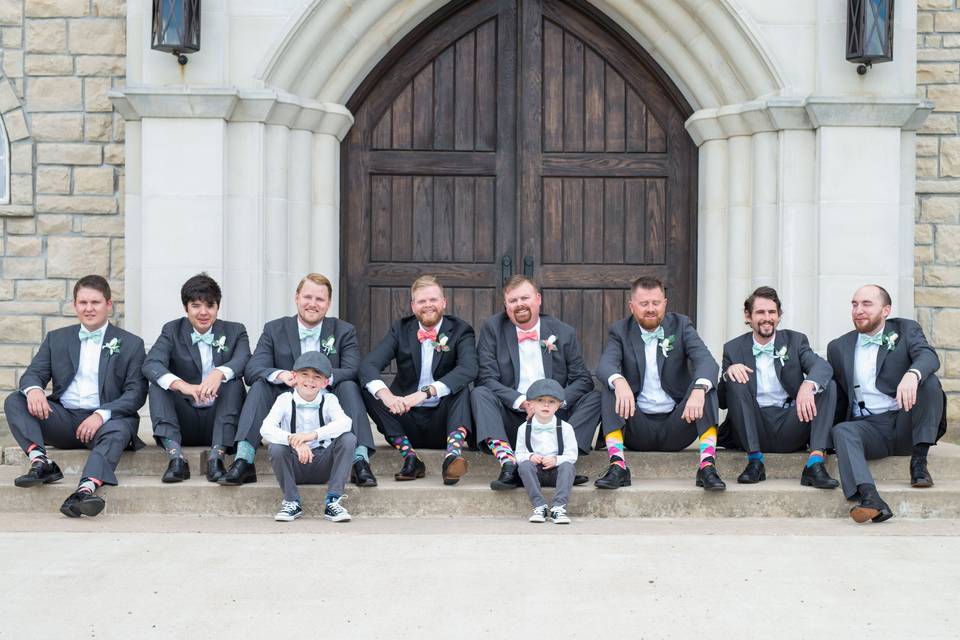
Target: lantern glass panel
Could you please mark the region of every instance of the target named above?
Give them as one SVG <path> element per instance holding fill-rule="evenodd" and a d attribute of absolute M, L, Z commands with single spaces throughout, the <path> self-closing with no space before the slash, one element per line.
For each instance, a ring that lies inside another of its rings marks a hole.
<path fill-rule="evenodd" d="M 865 29 L 866 35 L 864 43 L 864 57 L 873 58 L 884 58 L 887 54 L 887 28 L 889 17 L 888 4 L 887 0 L 868 0 L 865 17 Z"/>
<path fill-rule="evenodd" d="M 197 52 L 200 48 L 200 0 L 153 0 L 153 20 L 152 49 L 170 52 Z"/>

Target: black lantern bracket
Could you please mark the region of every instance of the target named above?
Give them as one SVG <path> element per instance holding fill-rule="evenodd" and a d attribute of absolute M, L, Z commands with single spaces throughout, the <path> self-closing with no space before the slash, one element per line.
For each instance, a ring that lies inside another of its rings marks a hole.
<path fill-rule="evenodd" d="M 153 0 L 151 49 L 171 53 L 176 57 L 179 64 L 184 66 L 188 61 L 187 54 L 200 51 L 201 0 Z"/>

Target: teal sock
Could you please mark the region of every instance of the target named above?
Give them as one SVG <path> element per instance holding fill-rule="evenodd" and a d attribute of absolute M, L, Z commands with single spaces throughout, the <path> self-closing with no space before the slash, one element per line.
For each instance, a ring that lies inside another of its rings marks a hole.
<path fill-rule="evenodd" d="M 179 458 L 183 458 L 181 442 L 168 438 L 162 437 L 161 440 L 169 459 L 172 460 Z"/>
<path fill-rule="evenodd" d="M 369 462 L 369 450 L 366 446 L 362 445 L 358 445 L 355 450 L 354 462 L 361 460 Z"/>
<path fill-rule="evenodd" d="M 810 454 L 806 463 L 805 467 L 809 468 L 818 463 L 824 463 L 825 459 L 822 453 L 818 451 L 815 451 Z"/>
<path fill-rule="evenodd" d="M 758 460 L 761 464 L 765 463 L 765 458 L 762 452 L 758 451 L 748 452 L 748 461 Z"/>
<path fill-rule="evenodd" d="M 325 500 L 325 504 L 329 504 L 340 498 L 342 494 L 333 493 L 331 492 L 327 492 Z"/>
<path fill-rule="evenodd" d="M 247 441 L 240 441 L 237 446 L 237 451 L 235 459 L 242 459 L 251 464 L 254 464 L 255 452 L 255 447 Z"/>

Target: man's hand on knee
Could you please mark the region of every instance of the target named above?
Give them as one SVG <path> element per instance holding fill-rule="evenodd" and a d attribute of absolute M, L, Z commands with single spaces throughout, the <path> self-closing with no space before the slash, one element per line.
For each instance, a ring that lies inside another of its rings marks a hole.
<path fill-rule="evenodd" d="M 99 413 L 94 412 L 83 421 L 77 428 L 76 435 L 79 440 L 85 444 L 91 442 L 97 432 L 104 423 L 102 418 Z"/>
<path fill-rule="evenodd" d="M 49 416 L 51 411 L 49 403 L 44 393 L 40 388 L 35 389 L 31 389 L 26 395 L 28 411 L 32 416 L 39 419 L 46 420 Z"/>

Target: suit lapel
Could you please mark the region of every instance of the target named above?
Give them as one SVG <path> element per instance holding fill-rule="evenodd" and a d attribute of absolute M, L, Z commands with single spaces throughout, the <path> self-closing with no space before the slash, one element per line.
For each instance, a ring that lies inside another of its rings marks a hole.
<path fill-rule="evenodd" d="M 98 376 L 98 386 L 101 404 L 104 402 L 104 390 L 107 377 L 107 370 L 111 362 L 114 357 L 119 357 L 119 354 L 111 356 L 109 349 L 104 348 L 115 336 L 115 330 L 112 324 L 108 324 L 104 333 L 103 341 L 99 355 Z"/>
<path fill-rule="evenodd" d="M 638 369 L 640 373 L 640 383 L 642 387 L 645 372 L 645 345 L 642 340 L 641 335 L 641 330 L 635 319 L 632 316 L 628 321 L 628 333 L 637 363 Z"/>
<path fill-rule="evenodd" d="M 202 377 L 203 370 L 201 357 L 198 344 L 193 344 L 191 336 L 193 329 L 192 325 L 185 319 L 181 321 L 181 339 L 186 347 L 198 371 Z"/>
<path fill-rule="evenodd" d="M 435 345 L 433 345 L 434 352 L 431 364 L 431 376 L 435 378 L 436 372 L 444 353 L 442 350 L 437 350 Z M 450 337 L 450 323 L 448 318 L 444 316 L 437 330 L 438 334 L 437 340 L 440 341 L 440 335 L 443 333 Z M 451 348 L 448 340 L 448 349 Z M 446 324 L 446 329 L 443 328 Z"/>
<path fill-rule="evenodd" d="M 223 321 L 217 319 L 211 327 L 211 331 L 215 341 L 219 340 L 219 337 L 227 335 L 226 334 Z M 212 347 L 212 364 L 214 368 L 222 365 L 227 354 L 216 347 Z M 199 346 L 196 347 L 199 353 Z"/>
<path fill-rule="evenodd" d="M 334 333 L 335 322 L 334 318 L 326 317 L 322 320 L 320 336 L 318 343 L 318 349 L 332 360 L 335 354 L 327 354 L 323 350 L 323 342 Z"/>
<path fill-rule="evenodd" d="M 659 347 L 659 340 L 656 351 L 656 357 L 658 372 L 662 379 L 663 368 L 667 356 L 665 356 L 662 348 Z M 673 329 L 671 319 L 670 317 L 665 317 L 661 326 L 664 332 L 664 340 L 673 335 Z"/>
<path fill-rule="evenodd" d="M 72 371 L 69 381 L 72 381 L 79 369 L 79 364 L 81 345 L 79 338 L 79 330 L 82 325 L 79 325 L 75 331 L 70 332 L 68 340 L 68 350 L 70 359 L 72 366 Z"/>
<path fill-rule="evenodd" d="M 878 347 L 878 351 L 876 363 L 876 376 L 879 378 L 883 363 L 889 350 L 885 344 L 882 342 Z M 890 333 L 899 333 L 896 327 L 888 320 L 885 325 L 880 335 L 886 335 Z"/>
<path fill-rule="evenodd" d="M 845 374 L 847 382 L 847 389 L 850 401 L 854 401 L 854 396 L 853 392 L 854 384 L 855 350 L 857 346 L 858 333 L 854 330 L 845 338 L 845 342 L 843 350 L 843 365 L 845 370 Z"/>
<path fill-rule="evenodd" d="M 519 348 L 516 327 L 504 313 L 504 318 L 501 324 L 501 341 L 506 347 L 513 366 L 514 376 L 514 383 L 516 384 L 520 377 Z"/>
<path fill-rule="evenodd" d="M 419 328 L 419 323 L 414 316 L 409 322 L 406 331 L 406 337 L 410 344 L 418 381 L 422 373 L 422 345 L 419 341 L 417 335 Z"/>
<path fill-rule="evenodd" d="M 741 358 L 742 362 L 752 369 L 754 373 L 749 376 L 749 385 L 754 397 L 758 394 L 757 372 L 758 372 L 756 357 L 753 354 L 753 333 L 748 333 L 741 342 Z"/>
<path fill-rule="evenodd" d="M 777 377 L 783 387 L 782 373 L 783 365 L 780 359 L 776 357 L 776 353 L 787 343 L 787 336 L 781 332 L 777 332 L 775 335 L 774 346 L 775 355 L 774 362 Z M 791 357 L 789 353 L 787 357 Z"/>
<path fill-rule="evenodd" d="M 301 349 L 301 345 L 299 335 L 297 316 L 291 316 L 285 323 L 285 330 L 289 344 L 295 360 L 302 354 Z"/>
<path fill-rule="evenodd" d="M 552 378 L 553 360 L 553 352 L 545 348 L 541 347 L 538 341 L 538 348 L 540 349 L 544 374 L 544 378 L 548 379 Z M 541 317 L 540 334 L 540 340 L 546 340 L 550 335 L 554 335 L 552 326 L 547 319 Z"/>

